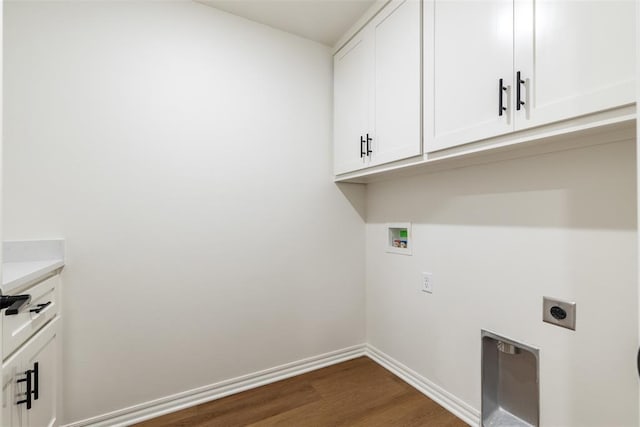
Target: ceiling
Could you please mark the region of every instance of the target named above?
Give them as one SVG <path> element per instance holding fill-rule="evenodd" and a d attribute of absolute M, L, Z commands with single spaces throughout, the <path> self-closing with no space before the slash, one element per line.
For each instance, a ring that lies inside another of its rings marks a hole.
<path fill-rule="evenodd" d="M 199 2 L 236 15 L 319 42 L 328 46 L 334 46 L 339 39 L 376 0 L 198 0 Z"/>

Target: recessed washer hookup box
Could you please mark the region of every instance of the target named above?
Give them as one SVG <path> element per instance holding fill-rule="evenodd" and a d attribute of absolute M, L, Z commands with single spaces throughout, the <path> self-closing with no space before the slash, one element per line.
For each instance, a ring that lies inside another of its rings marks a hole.
<path fill-rule="evenodd" d="M 488 331 L 481 330 L 482 358 L 482 410 L 481 418 L 483 427 L 535 427 L 539 426 L 539 350 L 519 342 L 498 335 Z"/>

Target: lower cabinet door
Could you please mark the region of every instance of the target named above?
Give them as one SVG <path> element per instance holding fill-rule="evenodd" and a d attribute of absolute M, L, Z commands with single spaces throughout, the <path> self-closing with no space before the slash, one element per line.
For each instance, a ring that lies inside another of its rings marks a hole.
<path fill-rule="evenodd" d="M 2 365 L 2 373 L 3 398 L 2 407 L 2 426 L 21 427 L 54 427 L 58 425 L 57 413 L 59 370 L 59 340 L 58 323 L 57 317 L 30 339 Z"/>
<path fill-rule="evenodd" d="M 59 345 L 58 318 L 46 327 L 27 344 L 28 348 L 24 356 L 24 371 L 31 370 L 33 382 L 33 395 L 32 408 L 26 411 L 27 425 L 31 427 L 52 427 L 58 425 L 57 413 L 58 389 L 58 351 Z"/>
<path fill-rule="evenodd" d="M 21 427 L 26 426 L 26 414 L 24 410 L 24 404 L 18 404 L 19 401 L 25 398 L 23 384 L 16 381 L 26 377 L 21 369 L 21 361 L 15 358 L 11 358 L 2 366 L 2 391 L 1 426 Z"/>

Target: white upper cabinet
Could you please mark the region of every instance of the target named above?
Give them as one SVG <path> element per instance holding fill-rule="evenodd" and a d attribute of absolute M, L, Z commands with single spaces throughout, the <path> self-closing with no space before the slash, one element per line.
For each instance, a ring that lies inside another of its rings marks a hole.
<path fill-rule="evenodd" d="M 424 18 L 425 34 L 424 54 L 425 58 L 425 152 L 431 152 L 542 125 L 578 117 L 633 103 L 635 94 L 635 6 L 633 0 L 592 0 L 588 1 L 536 0 L 425 0 Z M 503 79 L 504 91 L 500 88 L 499 79 Z"/>
<path fill-rule="evenodd" d="M 373 113 L 370 129 L 373 134 L 370 161 L 370 165 L 377 165 L 421 154 L 421 23 L 420 2 L 415 0 L 393 1 L 375 17 L 371 24 L 374 51 L 373 88 L 374 99 L 372 103 Z"/>
<path fill-rule="evenodd" d="M 365 143 L 360 140 L 365 137 L 368 124 L 369 108 L 369 70 L 372 65 L 369 42 L 361 32 L 334 56 L 334 172 L 337 174 L 359 169 L 365 167 Z"/>
<path fill-rule="evenodd" d="M 521 108 L 516 113 L 516 130 L 527 128 L 608 109 L 635 102 L 635 2 L 631 0 L 562 1 L 554 0 L 515 0 L 515 73 L 521 75 Z"/>
<path fill-rule="evenodd" d="M 513 131 L 513 116 L 510 107 L 510 96 L 513 78 L 513 0 L 476 1 L 425 1 L 425 147 L 430 151 L 470 142 Z"/>
<path fill-rule="evenodd" d="M 334 173 L 340 174 L 421 154 L 421 13 L 419 0 L 392 0 L 334 56 Z"/>

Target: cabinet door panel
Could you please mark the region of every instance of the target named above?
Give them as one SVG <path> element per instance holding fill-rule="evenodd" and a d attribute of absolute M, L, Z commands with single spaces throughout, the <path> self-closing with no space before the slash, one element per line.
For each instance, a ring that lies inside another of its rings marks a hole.
<path fill-rule="evenodd" d="M 515 71 L 521 71 L 526 83 L 522 86 L 524 106 L 516 115 L 516 129 L 522 129 L 612 108 L 634 102 L 635 96 L 634 72 L 635 68 L 635 8 L 633 0 L 562 1 L 552 0 L 515 0 Z"/>
<path fill-rule="evenodd" d="M 1 426 L 21 427 L 26 426 L 26 412 L 23 404 L 19 405 L 16 403 L 20 400 L 24 399 L 24 395 L 26 388 L 24 383 L 17 384 L 17 380 L 24 377 L 20 359 L 12 358 L 4 364 L 2 368 L 2 413 Z"/>
<path fill-rule="evenodd" d="M 372 165 L 393 161 L 421 154 L 421 28 L 420 3 L 416 0 L 393 0 L 372 22 L 374 49 L 374 62 L 373 91 L 374 95 L 372 124 L 371 128 L 374 134 L 371 161 Z"/>
<path fill-rule="evenodd" d="M 27 411 L 28 427 L 52 427 L 57 425 L 57 384 L 59 380 L 58 375 L 58 345 L 57 318 L 48 327 L 35 337 L 32 341 L 27 344 L 29 350 L 25 353 L 24 362 L 25 369 L 34 369 L 35 363 L 38 363 L 38 379 L 37 383 L 38 393 L 38 399 L 33 401 L 33 405 L 31 410 Z"/>
<path fill-rule="evenodd" d="M 360 169 L 365 166 L 365 159 L 360 156 L 360 138 L 366 134 L 369 100 L 369 79 L 371 58 L 369 43 L 365 36 L 362 31 L 334 56 L 334 173 L 338 174 Z"/>
<path fill-rule="evenodd" d="M 513 71 L 513 0 L 434 0 L 425 2 L 425 51 L 425 144 L 427 152 L 434 151 L 510 132 L 514 130 L 511 112 L 511 91 Z M 503 96 L 505 110 L 502 116 L 499 115 L 499 96 Z M 501 77 L 507 90 L 501 93 L 498 88 Z"/>

